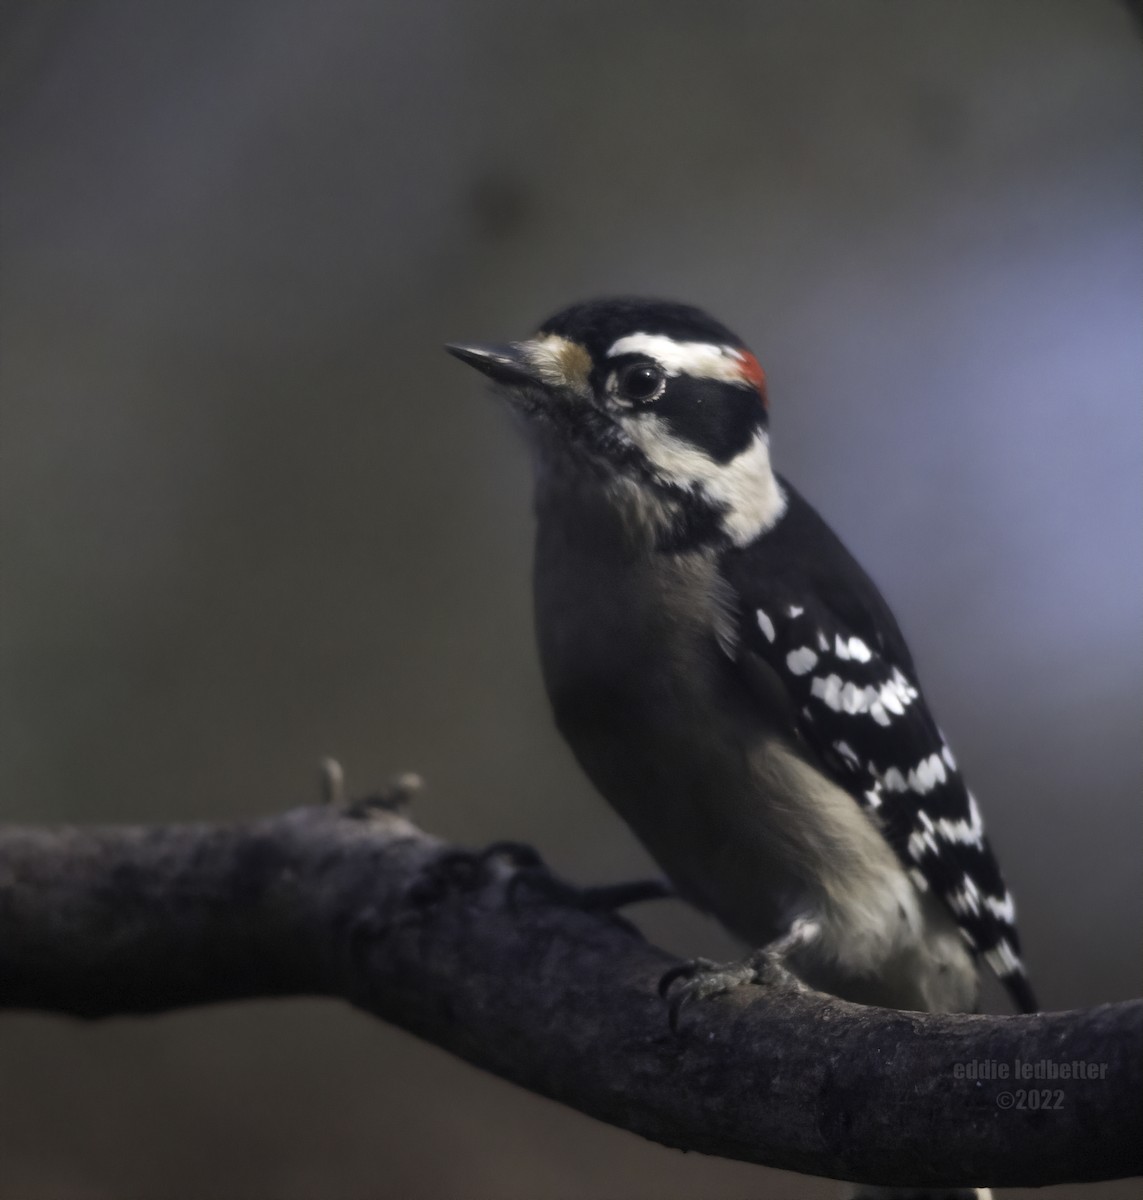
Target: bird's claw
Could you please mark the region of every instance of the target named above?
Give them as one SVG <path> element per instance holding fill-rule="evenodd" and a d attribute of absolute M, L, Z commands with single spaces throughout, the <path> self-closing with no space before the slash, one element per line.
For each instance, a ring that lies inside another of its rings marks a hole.
<path fill-rule="evenodd" d="M 510 886 L 517 874 L 523 871 L 545 870 L 542 859 L 535 849 L 525 844 L 511 841 L 497 841 L 478 851 L 451 849 L 443 851 L 428 862 L 406 892 L 405 900 L 421 905 L 434 902 L 450 889 L 476 889 L 496 880 L 506 878 Z"/>
<path fill-rule="evenodd" d="M 678 1032 L 682 1010 L 695 1002 L 730 992 L 744 985 L 773 985 L 794 986 L 800 989 L 805 986 L 790 972 L 784 961 L 791 947 L 787 937 L 756 951 L 737 961 L 721 964 L 705 958 L 697 958 L 676 965 L 663 974 L 658 983 L 659 994 L 669 1002 L 668 1019 L 672 1032 Z"/>
<path fill-rule="evenodd" d="M 664 880 L 641 880 L 615 884 L 582 887 L 567 882 L 553 875 L 542 864 L 535 868 L 526 865 L 510 879 L 508 885 L 509 902 L 515 907 L 521 889 L 528 888 L 548 899 L 586 911 L 610 913 L 632 904 L 673 897 L 676 893 Z"/>
<path fill-rule="evenodd" d="M 515 906 L 520 888 L 528 887 L 548 898 L 588 911 L 610 911 L 636 903 L 673 897 L 676 892 L 663 880 L 641 880 L 615 884 L 582 887 L 567 882 L 553 875 L 538 851 L 526 844 L 510 841 L 497 841 L 475 855 L 475 862 L 482 867 L 506 868 L 509 873 L 506 881 L 509 903 Z"/>
<path fill-rule="evenodd" d="M 683 1009 L 698 1001 L 729 992 L 743 985 L 758 982 L 752 956 L 741 961 L 721 964 L 705 958 L 698 958 L 677 965 L 669 970 L 661 977 L 658 988 L 660 995 L 668 1001 L 668 1017 L 671 1031 L 677 1033 Z"/>
<path fill-rule="evenodd" d="M 666 881 L 657 879 L 645 879 L 613 884 L 573 888 L 580 906 L 591 911 L 610 911 L 633 904 L 676 897 L 676 892 Z"/>

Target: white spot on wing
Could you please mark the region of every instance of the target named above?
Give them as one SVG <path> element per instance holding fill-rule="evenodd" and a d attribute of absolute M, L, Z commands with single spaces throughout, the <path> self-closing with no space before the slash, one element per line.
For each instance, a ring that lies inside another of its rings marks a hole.
<path fill-rule="evenodd" d="M 814 651 L 806 646 L 789 652 L 786 659 L 788 669 L 795 675 L 802 675 L 807 673 L 816 665 L 818 658 Z"/>
<path fill-rule="evenodd" d="M 942 838 L 950 844 L 959 844 L 972 845 L 978 848 L 982 846 L 984 833 L 982 818 L 974 798 L 969 792 L 968 799 L 968 807 L 969 811 L 967 819 L 953 820 L 942 818 L 938 820 L 936 827 Z"/>
<path fill-rule="evenodd" d="M 948 894 L 946 898 L 950 906 L 957 915 L 964 916 L 969 915 L 978 916 L 980 911 L 980 895 L 975 883 L 969 876 L 965 874 L 961 888 Z"/>
<path fill-rule="evenodd" d="M 811 684 L 811 694 L 819 698 L 826 706 L 835 711 L 841 711 L 841 699 L 842 681 L 835 673 L 825 678 L 815 676 Z"/>
<path fill-rule="evenodd" d="M 939 849 L 932 832 L 928 829 L 915 830 L 910 836 L 907 845 L 909 853 L 914 860 L 919 860 L 929 854 L 939 856 Z"/>
<path fill-rule="evenodd" d="M 767 614 L 759 608 L 756 612 L 756 617 L 760 630 L 769 642 L 773 643 L 775 639 L 775 630 L 772 622 Z"/>
<path fill-rule="evenodd" d="M 1023 974 L 1023 966 L 1007 939 L 1002 938 L 997 945 L 983 954 L 984 959 L 995 972 L 1002 977 L 1014 974 Z"/>
<path fill-rule="evenodd" d="M 1015 907 L 1013 899 L 1010 893 L 1006 891 L 1004 895 L 999 898 L 989 895 L 983 897 L 984 905 L 994 917 L 1006 924 L 1015 925 Z"/>
<path fill-rule="evenodd" d="M 855 636 L 851 636 L 848 642 L 848 651 L 849 655 L 853 660 L 864 663 L 869 661 L 872 657 L 872 652 L 863 640 Z"/>
<path fill-rule="evenodd" d="M 904 706 L 898 690 L 891 682 L 882 686 L 879 694 L 880 702 L 889 713 L 899 716 L 904 714 Z"/>
<path fill-rule="evenodd" d="M 847 661 L 855 661 L 863 663 L 869 662 L 872 657 L 872 652 L 863 640 L 855 636 L 844 638 L 839 633 L 835 638 L 835 653 L 838 658 Z"/>
<path fill-rule="evenodd" d="M 896 767 L 891 767 L 885 773 L 882 780 L 883 786 L 888 790 L 894 792 L 902 793 L 908 790 L 908 785 L 901 771 Z"/>
<path fill-rule="evenodd" d="M 797 605 L 790 605 L 788 611 L 790 617 L 795 618 L 803 614 L 804 608 Z"/>
<path fill-rule="evenodd" d="M 945 782 L 947 777 L 944 765 L 940 756 L 934 753 L 923 760 L 908 773 L 907 780 L 910 790 L 922 795 L 932 791 L 937 785 Z"/>
<path fill-rule="evenodd" d="M 857 754 L 847 742 L 843 741 L 837 741 L 833 744 L 836 752 L 849 763 L 854 766 L 860 766 L 860 760 Z"/>

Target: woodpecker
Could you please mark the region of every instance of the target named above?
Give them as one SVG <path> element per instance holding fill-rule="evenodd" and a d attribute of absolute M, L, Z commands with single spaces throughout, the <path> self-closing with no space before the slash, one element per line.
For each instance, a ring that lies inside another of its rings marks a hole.
<path fill-rule="evenodd" d="M 813 987 L 859 1002 L 919 1011 L 973 1012 L 978 1002 L 980 960 L 996 973 L 1023 1012 L 1037 1007 L 1021 957 L 1013 903 L 985 834 L 979 809 L 924 698 L 909 649 L 880 591 L 812 506 L 771 465 L 766 380 L 757 359 L 732 331 L 693 306 L 621 297 L 574 304 L 547 320 L 532 338 L 508 344 L 454 344 L 447 349 L 498 384 L 523 426 L 534 461 L 536 526 L 534 599 L 541 668 L 557 724 L 588 777 L 639 837 L 680 893 L 751 946 L 778 948 L 787 967 Z M 709 965 L 686 982 L 702 996 L 742 980 L 743 974 Z"/>

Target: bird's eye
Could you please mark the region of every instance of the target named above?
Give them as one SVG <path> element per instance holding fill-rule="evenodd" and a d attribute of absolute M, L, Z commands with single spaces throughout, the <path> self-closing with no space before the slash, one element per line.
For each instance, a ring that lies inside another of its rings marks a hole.
<path fill-rule="evenodd" d="M 646 403 L 656 398 L 661 392 L 665 384 L 665 375 L 661 368 L 652 363 L 643 362 L 626 366 L 619 373 L 616 385 L 616 391 L 619 398 L 632 403 Z"/>

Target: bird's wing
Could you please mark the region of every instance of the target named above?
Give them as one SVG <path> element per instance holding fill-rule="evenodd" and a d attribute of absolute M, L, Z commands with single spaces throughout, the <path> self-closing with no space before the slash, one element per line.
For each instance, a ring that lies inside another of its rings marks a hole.
<path fill-rule="evenodd" d="M 851 559 L 856 574 L 830 588 L 768 573 L 765 561 L 741 560 L 731 582 L 739 605 L 739 637 L 733 650 L 748 681 L 758 680 L 751 661 L 761 659 L 781 683 L 795 713 L 797 732 L 809 750 L 880 828 L 921 891 L 932 890 L 949 908 L 968 943 L 994 970 L 1023 1011 L 1035 1011 L 1036 1004 L 1021 957 L 1013 902 L 983 829 L 980 812 L 923 697 L 905 642 L 875 586 Z"/>

